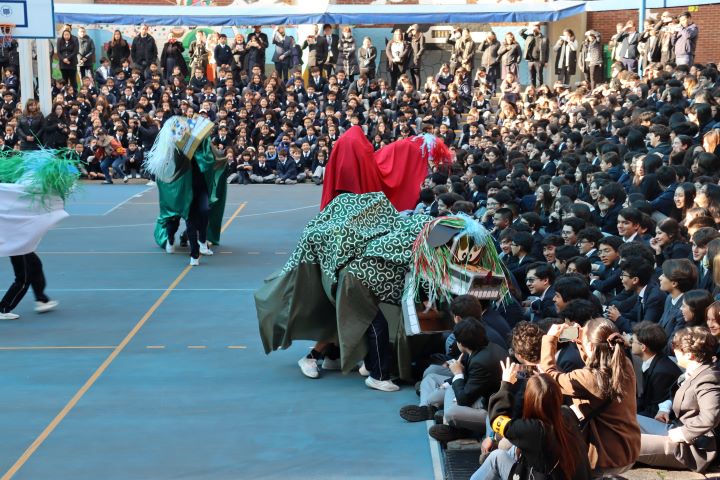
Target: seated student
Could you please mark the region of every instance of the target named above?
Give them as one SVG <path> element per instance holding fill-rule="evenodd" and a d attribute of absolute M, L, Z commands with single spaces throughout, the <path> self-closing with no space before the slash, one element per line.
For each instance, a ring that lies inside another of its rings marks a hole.
<path fill-rule="evenodd" d="M 447 363 L 453 377 L 449 378 L 434 374 L 422 379 L 420 405 L 408 405 L 400 409 L 400 416 L 408 421 L 421 421 L 432 418 L 436 409 L 443 408 L 446 425 L 433 425 L 429 434 L 440 441 L 446 442 L 475 435 L 484 430 L 487 411 L 483 408 L 491 394 L 498 390 L 501 376 L 500 362 L 506 358 L 507 351 L 488 341 L 485 329 L 479 320 L 472 317 L 467 317 L 456 324 L 453 331 L 461 357 Z"/>
<path fill-rule="evenodd" d="M 642 392 L 639 392 L 637 404 L 638 414 L 645 417 L 654 418 L 658 411 L 659 405 L 670 398 L 670 390 L 682 372 L 677 365 L 664 354 L 667 341 L 667 336 L 660 325 L 647 321 L 642 321 L 634 326 L 631 346 L 633 354 L 640 358 L 642 362 Z"/>
<path fill-rule="evenodd" d="M 690 244 L 683 239 L 680 226 L 677 220 L 671 218 L 667 218 L 658 223 L 656 228 L 655 235 L 650 241 L 650 246 L 655 251 L 656 257 L 656 264 L 659 268 L 665 260 L 682 258 L 689 259 L 692 254 L 692 249 Z"/>
<path fill-rule="evenodd" d="M 624 208 L 618 213 L 617 222 L 618 235 L 622 238 L 625 243 L 633 241 L 637 241 L 645 243 L 649 243 L 649 241 L 644 238 L 640 232 L 642 220 L 642 213 L 637 209 L 629 206 L 628 208 Z"/>
<path fill-rule="evenodd" d="M 686 326 L 681 309 L 683 302 L 684 294 L 695 287 L 697 280 L 697 269 L 693 263 L 688 259 L 678 259 L 676 260 L 666 260 L 662 265 L 663 274 L 659 277 L 659 285 L 661 290 L 667 293 L 664 308 L 659 324 L 664 330 L 667 338 L 670 340 L 676 331 Z"/>
<path fill-rule="evenodd" d="M 556 360 L 558 340 L 564 330 L 573 326 L 566 324 L 552 326 L 542 340 L 540 369 L 561 384 L 561 394 L 571 397 L 573 410 L 579 418 L 588 418 L 587 427 L 593 440 L 588 446 L 588 456 L 594 477 L 619 474 L 630 469 L 636 460 L 640 451 L 640 432 L 636 416 L 636 381 L 632 363 L 625 355 L 625 342 L 615 326 L 610 320 L 595 318 L 581 328 L 578 345 L 585 358 L 585 367 L 568 373 L 562 373 L 558 368 Z"/>
<path fill-rule="evenodd" d="M 610 235 L 618 235 L 617 223 L 619 211 L 622 210 L 626 195 L 625 191 L 621 185 L 615 182 L 610 182 L 602 187 L 600 190 L 597 203 L 599 208 L 595 211 L 595 224 L 599 227 L 601 231 Z"/>
<path fill-rule="evenodd" d="M 567 267 L 567 262 L 572 258 L 576 257 L 579 253 L 578 248 L 573 245 L 564 245 L 556 248 L 556 260 L 554 264 L 554 269 L 560 274 L 566 273 Z"/>
<path fill-rule="evenodd" d="M 659 187 L 663 192 L 650 203 L 653 209 L 662 214 L 668 216 L 673 215 L 677 210 L 674 200 L 675 191 L 677 188 L 677 174 L 673 167 L 665 165 L 659 168 L 655 173 Z"/>
<path fill-rule="evenodd" d="M 257 159 L 253 166 L 252 172 L 250 176 L 251 183 L 274 183 L 276 177 L 266 160 L 266 154 L 261 152 L 257 154 Z"/>
<path fill-rule="evenodd" d="M 575 217 L 570 217 L 562 220 L 561 237 L 563 238 L 565 245 L 569 245 L 574 247 L 578 242 L 578 236 L 579 232 L 585 228 L 585 221 L 579 218 Z"/>
<path fill-rule="evenodd" d="M 298 174 L 296 165 L 294 160 L 288 160 L 287 155 L 287 151 L 283 149 L 278 151 L 277 173 L 277 177 L 275 181 L 276 184 L 286 184 L 288 185 L 297 183 L 297 178 Z"/>
<path fill-rule="evenodd" d="M 536 262 L 529 265 L 527 272 L 526 281 L 527 286 L 531 295 L 539 298 L 528 303 L 528 311 L 531 321 L 539 320 L 543 318 L 556 316 L 556 310 L 554 302 L 555 291 L 552 287 L 555 277 L 555 273 L 552 267 L 546 263 Z"/>
<path fill-rule="evenodd" d="M 591 275 L 590 289 L 601 294 L 608 301 L 615 296 L 622 288 L 622 283 L 620 278 L 621 272 L 619 265 L 619 249 L 623 242 L 622 238 L 615 236 L 608 236 L 599 241 L 599 252 L 600 258 L 605 268 L 603 272 L 598 275 Z"/>
<path fill-rule="evenodd" d="M 689 327 L 678 331 L 672 340 L 673 350 L 680 367 L 685 369 L 685 375 L 678 381 L 679 386 L 674 394 L 672 401 L 668 400 L 661 405 L 655 419 L 638 417 L 643 434 L 639 462 L 656 467 L 690 469 L 697 472 L 704 472 L 716 458 L 718 446 L 714 431 L 720 422 L 720 371 L 713 364 L 717 346 L 717 339 L 704 327 Z"/>
<path fill-rule="evenodd" d="M 567 303 L 564 308 L 559 314 L 560 322 L 575 323 L 581 326 L 585 325 L 590 319 L 602 316 L 602 309 L 600 305 L 589 300 L 581 299 L 575 299 Z M 576 343 L 571 341 L 559 343 L 556 361 L 559 370 L 566 373 L 582 368 L 585 366 Z"/>
<path fill-rule="evenodd" d="M 607 174 L 612 181 L 617 182 L 622 174 L 622 167 L 620 158 L 616 152 L 608 152 L 601 155 L 600 166 L 601 171 Z"/>
<path fill-rule="evenodd" d="M 551 264 L 554 264 L 555 260 L 555 252 L 557 247 L 564 245 L 563 239 L 558 235 L 548 235 L 542 242 L 543 251 L 543 255 L 546 261 Z"/>
<path fill-rule="evenodd" d="M 508 268 L 518 260 L 512 255 L 511 243 L 512 245 L 512 238 L 517 231 L 512 228 L 507 228 L 500 232 L 498 239 L 499 241 L 500 252 L 499 255 L 500 258 Z"/>
<path fill-rule="evenodd" d="M 491 397 L 489 407 L 491 423 L 494 432 L 506 438 L 514 446 L 509 450 L 498 449 L 492 452 L 473 475 L 470 480 L 498 480 L 512 478 L 511 471 L 517 460 L 528 471 L 543 474 L 543 478 L 558 478 L 578 480 L 591 478 L 585 443 L 577 427 L 576 420 L 570 411 L 562 407 L 563 400 L 560 388 L 556 381 L 546 374 L 533 375 L 527 382 L 524 394 L 522 415 L 514 414 L 514 386 L 517 382 L 520 366 L 508 361 L 502 364 L 503 369 L 501 389 Z M 522 452 L 519 461 L 517 451 Z"/>
<path fill-rule="evenodd" d="M 527 268 L 536 261 L 529 255 L 533 247 L 533 240 L 532 235 L 528 232 L 519 231 L 515 233 L 512 238 L 511 248 L 512 254 L 517 260 L 517 262 L 507 267 L 519 285 L 524 297 L 530 294 L 526 284 Z"/>
<path fill-rule="evenodd" d="M 593 265 L 588 257 L 582 256 L 576 256 L 567 261 L 566 274 L 580 274 L 588 285 L 589 283 Z"/>
<path fill-rule="evenodd" d="M 680 309 L 684 322 L 683 327 L 698 326 L 706 326 L 707 319 L 709 314 L 707 310 L 714 300 L 713 296 L 708 291 L 696 289 L 688 291 L 683 296 L 682 303 Z"/>
<path fill-rule="evenodd" d="M 697 230 L 692 236 L 692 252 L 693 260 L 698 268 L 698 276 L 697 289 L 713 290 L 712 266 L 707 258 L 708 244 L 713 240 L 720 237 L 720 232 L 714 227 L 704 227 Z"/>
<path fill-rule="evenodd" d="M 661 291 L 658 285 L 650 282 L 654 272 L 654 265 L 641 257 L 628 257 L 621 260 L 620 267 L 622 271 L 621 280 L 626 291 L 635 293 L 638 299 L 628 311 L 622 312 L 614 305 L 609 306 L 606 312 L 607 318 L 613 321 L 621 332 L 631 333 L 635 324 L 643 320 L 647 320 L 657 323 L 662 316 L 666 296 L 665 292 Z"/>
<path fill-rule="evenodd" d="M 603 267 L 602 261 L 600 259 L 598 250 L 600 241 L 603 237 L 603 234 L 597 228 L 589 227 L 581 230 L 577 236 L 578 243 L 577 244 L 580 254 L 588 258 L 591 264 L 595 265 L 592 271 L 600 271 Z"/>
<path fill-rule="evenodd" d="M 587 284 L 582 277 L 577 274 L 567 274 L 558 276 L 552 287 L 555 291 L 553 299 L 556 309 L 558 313 L 562 311 L 571 300 L 579 299 L 592 300 L 592 294 Z"/>

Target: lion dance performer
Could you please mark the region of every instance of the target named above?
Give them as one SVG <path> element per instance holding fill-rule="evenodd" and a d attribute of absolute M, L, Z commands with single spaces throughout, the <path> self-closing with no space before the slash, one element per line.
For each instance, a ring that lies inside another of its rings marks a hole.
<path fill-rule="evenodd" d="M 270 277 L 255 296 L 262 340 L 267 353 L 280 348 L 288 348 L 295 338 L 318 341 L 309 355 L 298 362 L 304 374 L 312 379 L 320 376 L 316 361 L 321 360 L 323 369 L 341 369 L 347 373 L 362 361 L 361 374 L 367 376 L 365 385 L 383 391 L 396 391 L 399 387 L 390 380 L 395 372 L 404 380 L 411 379 L 408 343 L 405 339 L 400 305 L 405 287 L 405 277 L 411 269 L 413 244 L 432 218 L 424 215 L 402 216 L 398 211 L 411 210 L 415 205 L 423 181 L 429 172 L 447 165 L 451 161 L 449 149 L 432 135 L 423 135 L 396 142 L 375 152 L 359 128 L 353 127 L 338 140 L 327 168 L 320 214 L 307 225 L 302 238 L 291 258 L 280 272 Z M 492 241 L 486 252 L 495 252 Z M 392 365 L 393 355 L 397 359 L 396 369 Z M 496 271 L 502 267 L 491 262 Z"/>
<path fill-rule="evenodd" d="M 207 243 L 218 244 L 227 194 L 226 169 L 226 160 L 221 151 L 215 149 L 209 139 L 214 127 L 211 121 L 201 116 L 190 119 L 184 117 L 174 116 L 167 121 L 159 133 L 145 163 L 146 171 L 155 176 L 159 193 L 160 213 L 156 223 L 154 236 L 158 245 L 165 248 L 168 253 L 174 253 L 177 233 L 181 217 L 186 222 L 190 251 L 190 265 L 198 266 L 200 255 L 208 256 L 213 254 Z"/>
<path fill-rule="evenodd" d="M 42 149 L 22 152 L 11 151 L 0 154 L 0 256 L 9 256 L 16 278 L 0 302 L 0 319 L 15 320 L 20 316 L 12 312 L 32 286 L 35 297 L 35 311 L 39 313 L 47 312 L 57 307 L 58 302 L 49 298 L 45 293 L 46 282 L 41 261 L 35 251 L 46 232 L 53 226 L 68 215 L 64 209 L 64 203 L 75 187 L 80 173 L 70 152 Z"/>

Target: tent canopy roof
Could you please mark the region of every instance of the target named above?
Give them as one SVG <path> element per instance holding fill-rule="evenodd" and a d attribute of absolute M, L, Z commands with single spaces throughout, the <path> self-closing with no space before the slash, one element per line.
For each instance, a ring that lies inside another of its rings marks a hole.
<path fill-rule="evenodd" d="M 486 3 L 471 5 L 333 5 L 322 2 L 307 2 L 302 6 L 236 7 L 193 7 L 155 6 L 119 4 L 115 5 L 55 3 L 55 20 L 60 23 L 137 25 L 142 23 L 167 26 L 191 26 L 198 25 L 211 26 L 305 24 L 347 24 L 476 23 L 501 23 L 543 21 L 554 21 L 585 12 L 585 2 L 561 0 L 547 3 L 526 2 L 504 3 Z"/>

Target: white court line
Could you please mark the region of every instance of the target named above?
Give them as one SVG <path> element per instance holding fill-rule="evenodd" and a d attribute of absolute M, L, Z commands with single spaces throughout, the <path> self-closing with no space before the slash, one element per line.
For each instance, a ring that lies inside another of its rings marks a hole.
<path fill-rule="evenodd" d="M 112 225 L 100 226 L 87 226 L 65 227 L 59 227 L 51 229 L 50 231 L 67 230 L 75 230 L 119 228 L 146 227 L 155 225 L 155 223 L 143 223 L 139 224 Z M 306 209 L 319 207 L 319 204 L 312 205 L 290 209 L 279 210 L 266 212 L 243 215 L 238 215 L 236 219 L 248 217 L 285 213 Z M 223 218 L 229 218 L 228 216 Z"/>
<path fill-rule="evenodd" d="M 157 288 L 74 288 L 53 288 L 52 292 L 128 292 L 145 291 L 149 292 L 158 291 L 164 291 L 167 289 Z M 188 292 L 199 291 L 229 291 L 252 292 L 256 291 L 256 289 L 244 288 L 177 288 L 173 290 L 173 292 L 184 291 Z"/>
<path fill-rule="evenodd" d="M 147 188 L 141 192 L 130 197 L 121 202 L 109 210 L 105 212 L 102 216 L 106 216 L 122 206 L 133 199 L 141 197 L 151 189 L 154 187 L 149 187 Z"/>
<path fill-rule="evenodd" d="M 445 477 L 440 443 L 428 434 L 427 437 L 428 438 L 433 468 L 434 480 L 444 480 Z M 426 425 L 428 432 L 435 423 L 433 420 L 427 420 Z"/>

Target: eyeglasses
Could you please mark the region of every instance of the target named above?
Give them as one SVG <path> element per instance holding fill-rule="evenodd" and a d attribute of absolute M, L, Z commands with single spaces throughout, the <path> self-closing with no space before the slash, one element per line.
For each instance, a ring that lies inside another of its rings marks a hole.
<path fill-rule="evenodd" d="M 607 249 L 600 249 L 599 252 L 601 254 L 610 254 L 615 250 Z"/>
<path fill-rule="evenodd" d="M 620 275 L 621 278 L 625 277 L 626 278 L 633 278 L 630 275 L 624 272 L 623 271 Z"/>
<path fill-rule="evenodd" d="M 539 279 L 535 277 L 527 277 L 526 279 L 526 283 L 531 283 Z"/>

